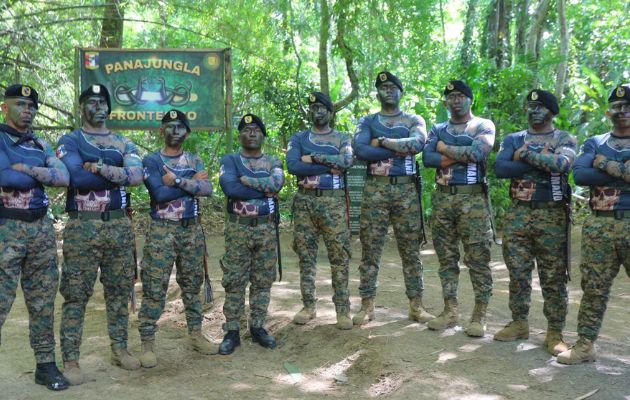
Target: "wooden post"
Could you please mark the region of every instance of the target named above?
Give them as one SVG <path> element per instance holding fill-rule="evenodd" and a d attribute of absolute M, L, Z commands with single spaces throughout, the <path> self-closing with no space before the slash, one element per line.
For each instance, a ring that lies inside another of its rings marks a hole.
<path fill-rule="evenodd" d="M 232 105 L 232 77 L 231 54 L 231 49 L 227 47 L 224 51 L 224 60 L 225 82 L 225 123 L 226 145 L 226 153 L 231 153 L 233 150 L 232 117 L 231 107 Z"/>

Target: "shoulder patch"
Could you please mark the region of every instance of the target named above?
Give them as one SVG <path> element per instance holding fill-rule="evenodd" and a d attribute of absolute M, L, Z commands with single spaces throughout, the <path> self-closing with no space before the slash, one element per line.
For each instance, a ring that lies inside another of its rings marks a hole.
<path fill-rule="evenodd" d="M 143 179 L 146 180 L 149 178 L 150 174 L 148 168 L 144 167 L 146 168 L 143 168 Z"/>
<path fill-rule="evenodd" d="M 67 153 L 66 149 L 64 144 L 63 144 L 59 146 L 56 151 L 56 157 L 60 159 L 64 157 Z"/>
<path fill-rule="evenodd" d="M 222 176 L 224 174 L 225 170 L 225 166 L 222 164 L 221 164 L 219 172 L 219 176 Z"/>

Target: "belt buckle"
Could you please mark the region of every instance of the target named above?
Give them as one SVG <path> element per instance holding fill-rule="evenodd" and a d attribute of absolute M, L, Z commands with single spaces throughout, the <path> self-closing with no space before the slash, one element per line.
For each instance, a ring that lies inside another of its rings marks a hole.
<path fill-rule="evenodd" d="M 449 192 L 452 196 L 453 195 L 457 194 L 457 187 L 453 185 L 454 186 L 448 186 L 449 188 Z"/>
<path fill-rule="evenodd" d="M 389 183 L 392 184 L 397 184 L 398 182 L 398 177 L 396 176 L 390 176 L 389 179 Z"/>
<path fill-rule="evenodd" d="M 101 212 L 101 219 L 103 222 L 107 222 L 110 221 L 110 211 L 104 211 L 106 212 Z"/>

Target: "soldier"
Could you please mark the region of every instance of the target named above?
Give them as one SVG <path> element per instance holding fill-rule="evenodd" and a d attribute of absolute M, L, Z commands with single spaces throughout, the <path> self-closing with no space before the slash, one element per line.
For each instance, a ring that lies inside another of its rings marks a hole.
<path fill-rule="evenodd" d="M 350 136 L 337 131 L 330 126 L 334 111 L 333 104 L 328 95 L 320 92 L 314 92 L 309 97 L 309 115 L 313 125 L 311 129 L 292 135 L 286 157 L 288 170 L 298 178 L 298 192 L 295 196 L 293 206 L 294 234 L 293 248 L 299 257 L 300 279 L 303 307 L 295 316 L 293 320 L 295 324 L 304 324 L 316 317 L 316 290 L 315 285 L 318 236 L 322 236 L 327 249 L 332 272 L 333 300 L 337 316 L 337 328 L 342 329 L 351 329 L 353 324 L 349 316 L 350 308 L 348 285 L 348 266 L 351 255 L 350 232 L 348 225 L 348 215 L 344 176 L 346 170 L 351 166 L 353 155 Z"/>
<path fill-rule="evenodd" d="M 274 232 L 274 219 L 278 210 L 277 195 L 284 184 L 284 173 L 280 159 L 262 154 L 261 148 L 266 132 L 265 126 L 260 118 L 252 114 L 246 114 L 240 121 L 238 126 L 241 152 L 224 155 L 221 161 L 220 185 L 228 200 L 225 227 L 225 245 L 226 251 L 220 262 L 223 273 L 222 284 L 225 290 L 226 296 L 223 310 L 226 320 L 224 327 L 226 333 L 219 349 L 219 353 L 224 355 L 231 354 L 240 343 L 240 317 L 244 314 L 246 285 L 250 282 L 250 311 L 249 324 L 252 340 L 267 348 L 273 349 L 277 346 L 275 339 L 264 328 L 270 297 L 270 289 L 276 276 L 277 242 Z"/>
<path fill-rule="evenodd" d="M 583 362 L 593 362 L 596 358 L 594 343 L 598 336 L 609 298 L 611 286 L 623 263 L 629 277 L 630 275 L 630 84 L 623 84 L 614 89 L 608 99 L 609 108 L 606 114 L 613 124 L 612 132 L 592 137 L 585 141 L 574 165 L 574 179 L 576 184 L 590 187 L 590 206 L 593 214 L 583 223 L 582 232 L 581 263 L 580 268 L 582 277 L 581 284 L 583 294 L 579 310 L 577 331 L 579 336 L 577 343 L 568 350 L 558 354 L 557 361 L 564 364 L 575 364 Z"/>
<path fill-rule="evenodd" d="M 65 135 L 59 140 L 57 154 L 70 171 L 70 186 L 67 193 L 66 209 L 69 219 L 64 231 L 63 253 L 64 257 L 60 291 L 65 300 L 62 307 L 61 336 L 61 346 L 65 369 L 64 374 L 72 385 L 80 385 L 85 379 L 79 365 L 80 349 L 86 306 L 92 294 L 97 274 L 100 268 L 100 280 L 103 285 L 107 313 L 108 333 L 110 337 L 113 363 L 125 369 L 132 370 L 140 368 L 140 362 L 127 351 L 128 299 L 133 283 L 135 269 L 134 254 L 134 233 L 125 209 L 128 205 L 125 187 L 142 184 L 142 163 L 135 146 L 129 139 L 108 130 L 106 123 L 111 107 L 109 92 L 105 86 L 97 84 L 88 87 L 79 97 L 80 109 L 83 122 L 82 128 Z"/>
<path fill-rule="evenodd" d="M 422 151 L 426 140 L 426 127 L 422 117 L 402 112 L 400 108 L 400 102 L 403 91 L 403 86 L 399 78 L 387 71 L 378 72 L 375 84 L 377 91 L 376 97 L 380 104 L 380 112 L 361 118 L 354 140 L 354 150 L 358 159 L 368 162 L 368 173 L 364 189 L 360 221 L 360 237 L 362 248 L 362 258 L 360 266 L 360 283 L 359 290 L 362 301 L 361 310 L 353 318 L 354 325 L 361 325 L 374 318 L 374 299 L 376 295 L 377 281 L 382 251 L 387 234 L 388 226 L 391 221 L 401 257 L 407 297 L 410 302 L 408 315 L 410 320 L 426 322 L 435 317 L 426 311 L 422 302 L 423 289 L 422 264 L 420 258 L 420 242 L 421 218 L 419 197 L 414 188 L 417 170 L 415 155 Z"/>
<path fill-rule="evenodd" d="M 431 228 L 434 247 L 440 263 L 439 272 L 445 306 L 443 312 L 428 324 L 429 329 L 440 330 L 455 326 L 458 322 L 458 307 L 457 294 L 459 275 L 459 240 L 464 244 L 464 261 L 470 269 L 470 275 L 475 296 L 475 304 L 471 320 L 466 332 L 470 337 L 484 337 L 486 308 L 492 293 L 492 278 L 489 264 L 492 233 L 486 187 L 486 161 L 494 143 L 495 129 L 492 121 L 474 116 L 471 111 L 473 96 L 471 88 L 464 81 L 454 80 L 449 82 L 444 90 L 444 105 L 449 112 L 449 121 L 432 126 L 423 156 L 424 166 L 436 169 L 436 189 L 432 196 L 433 211 Z"/>
<path fill-rule="evenodd" d="M 176 279 L 181 289 L 184 304 L 189 336 L 188 340 L 193 349 L 203 354 L 218 354 L 218 346 L 208 341 L 201 332 L 202 320 L 201 306 L 199 296 L 204 276 L 205 239 L 200 222 L 198 201 L 197 196 L 212 196 L 212 187 L 202 161 L 199 157 L 183 150 L 183 145 L 190 132 L 189 122 L 185 114 L 177 110 L 170 110 L 163 116 L 160 133 L 166 143 L 163 149 L 147 156 L 143 159 L 145 184 L 151 197 L 151 222 L 143 252 L 142 277 L 142 289 L 143 297 L 139 317 L 140 322 L 139 329 L 142 345 L 141 365 L 146 368 L 156 367 L 158 361 L 155 352 L 155 341 L 156 323 L 163 311 L 173 263 L 176 263 Z"/>
<path fill-rule="evenodd" d="M 1 107 L 6 123 L 0 125 L 0 332 L 15 298 L 17 285 L 20 280 L 29 316 L 29 330 L 30 346 L 34 351 L 36 362 L 35 382 L 53 390 L 65 390 L 69 384 L 55 365 L 54 314 L 54 302 L 57 291 L 59 279 L 55 233 L 51 220 L 47 215 L 48 198 L 43 186 L 69 186 L 69 171 L 56 157 L 50 145 L 33 134 L 31 126 L 38 109 L 38 92 L 30 86 L 15 84 L 6 89 Z"/>
<path fill-rule="evenodd" d="M 567 211 L 571 195 L 567 177 L 576 153 L 576 138 L 566 132 L 554 128 L 553 120 L 559 111 L 558 102 L 552 93 L 542 90 L 532 90 L 527 96 L 527 113 L 529 129 L 506 136 L 501 145 L 494 168 L 497 178 L 511 178 L 510 193 L 512 204 L 504 218 L 503 243 L 503 257 L 510 274 L 509 304 L 513 320 L 493 336 L 495 340 L 510 341 L 529 338 L 528 314 L 531 301 L 532 270 L 537 266 L 544 302 L 544 314 L 549 322 L 544 346 L 549 353 L 556 355 L 567 349 L 562 336 L 567 310 L 568 298 L 566 285 L 567 281 L 567 231 L 570 227 Z"/>

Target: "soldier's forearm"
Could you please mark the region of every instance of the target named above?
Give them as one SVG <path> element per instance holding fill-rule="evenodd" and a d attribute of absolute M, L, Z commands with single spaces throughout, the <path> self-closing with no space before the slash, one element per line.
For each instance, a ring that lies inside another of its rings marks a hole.
<path fill-rule="evenodd" d="M 101 168 L 100 175 L 106 179 L 116 184 L 123 186 L 134 186 L 139 185 L 142 181 L 142 167 L 138 167 L 134 166 L 130 167 L 119 167 L 108 165 L 103 165 Z"/>

